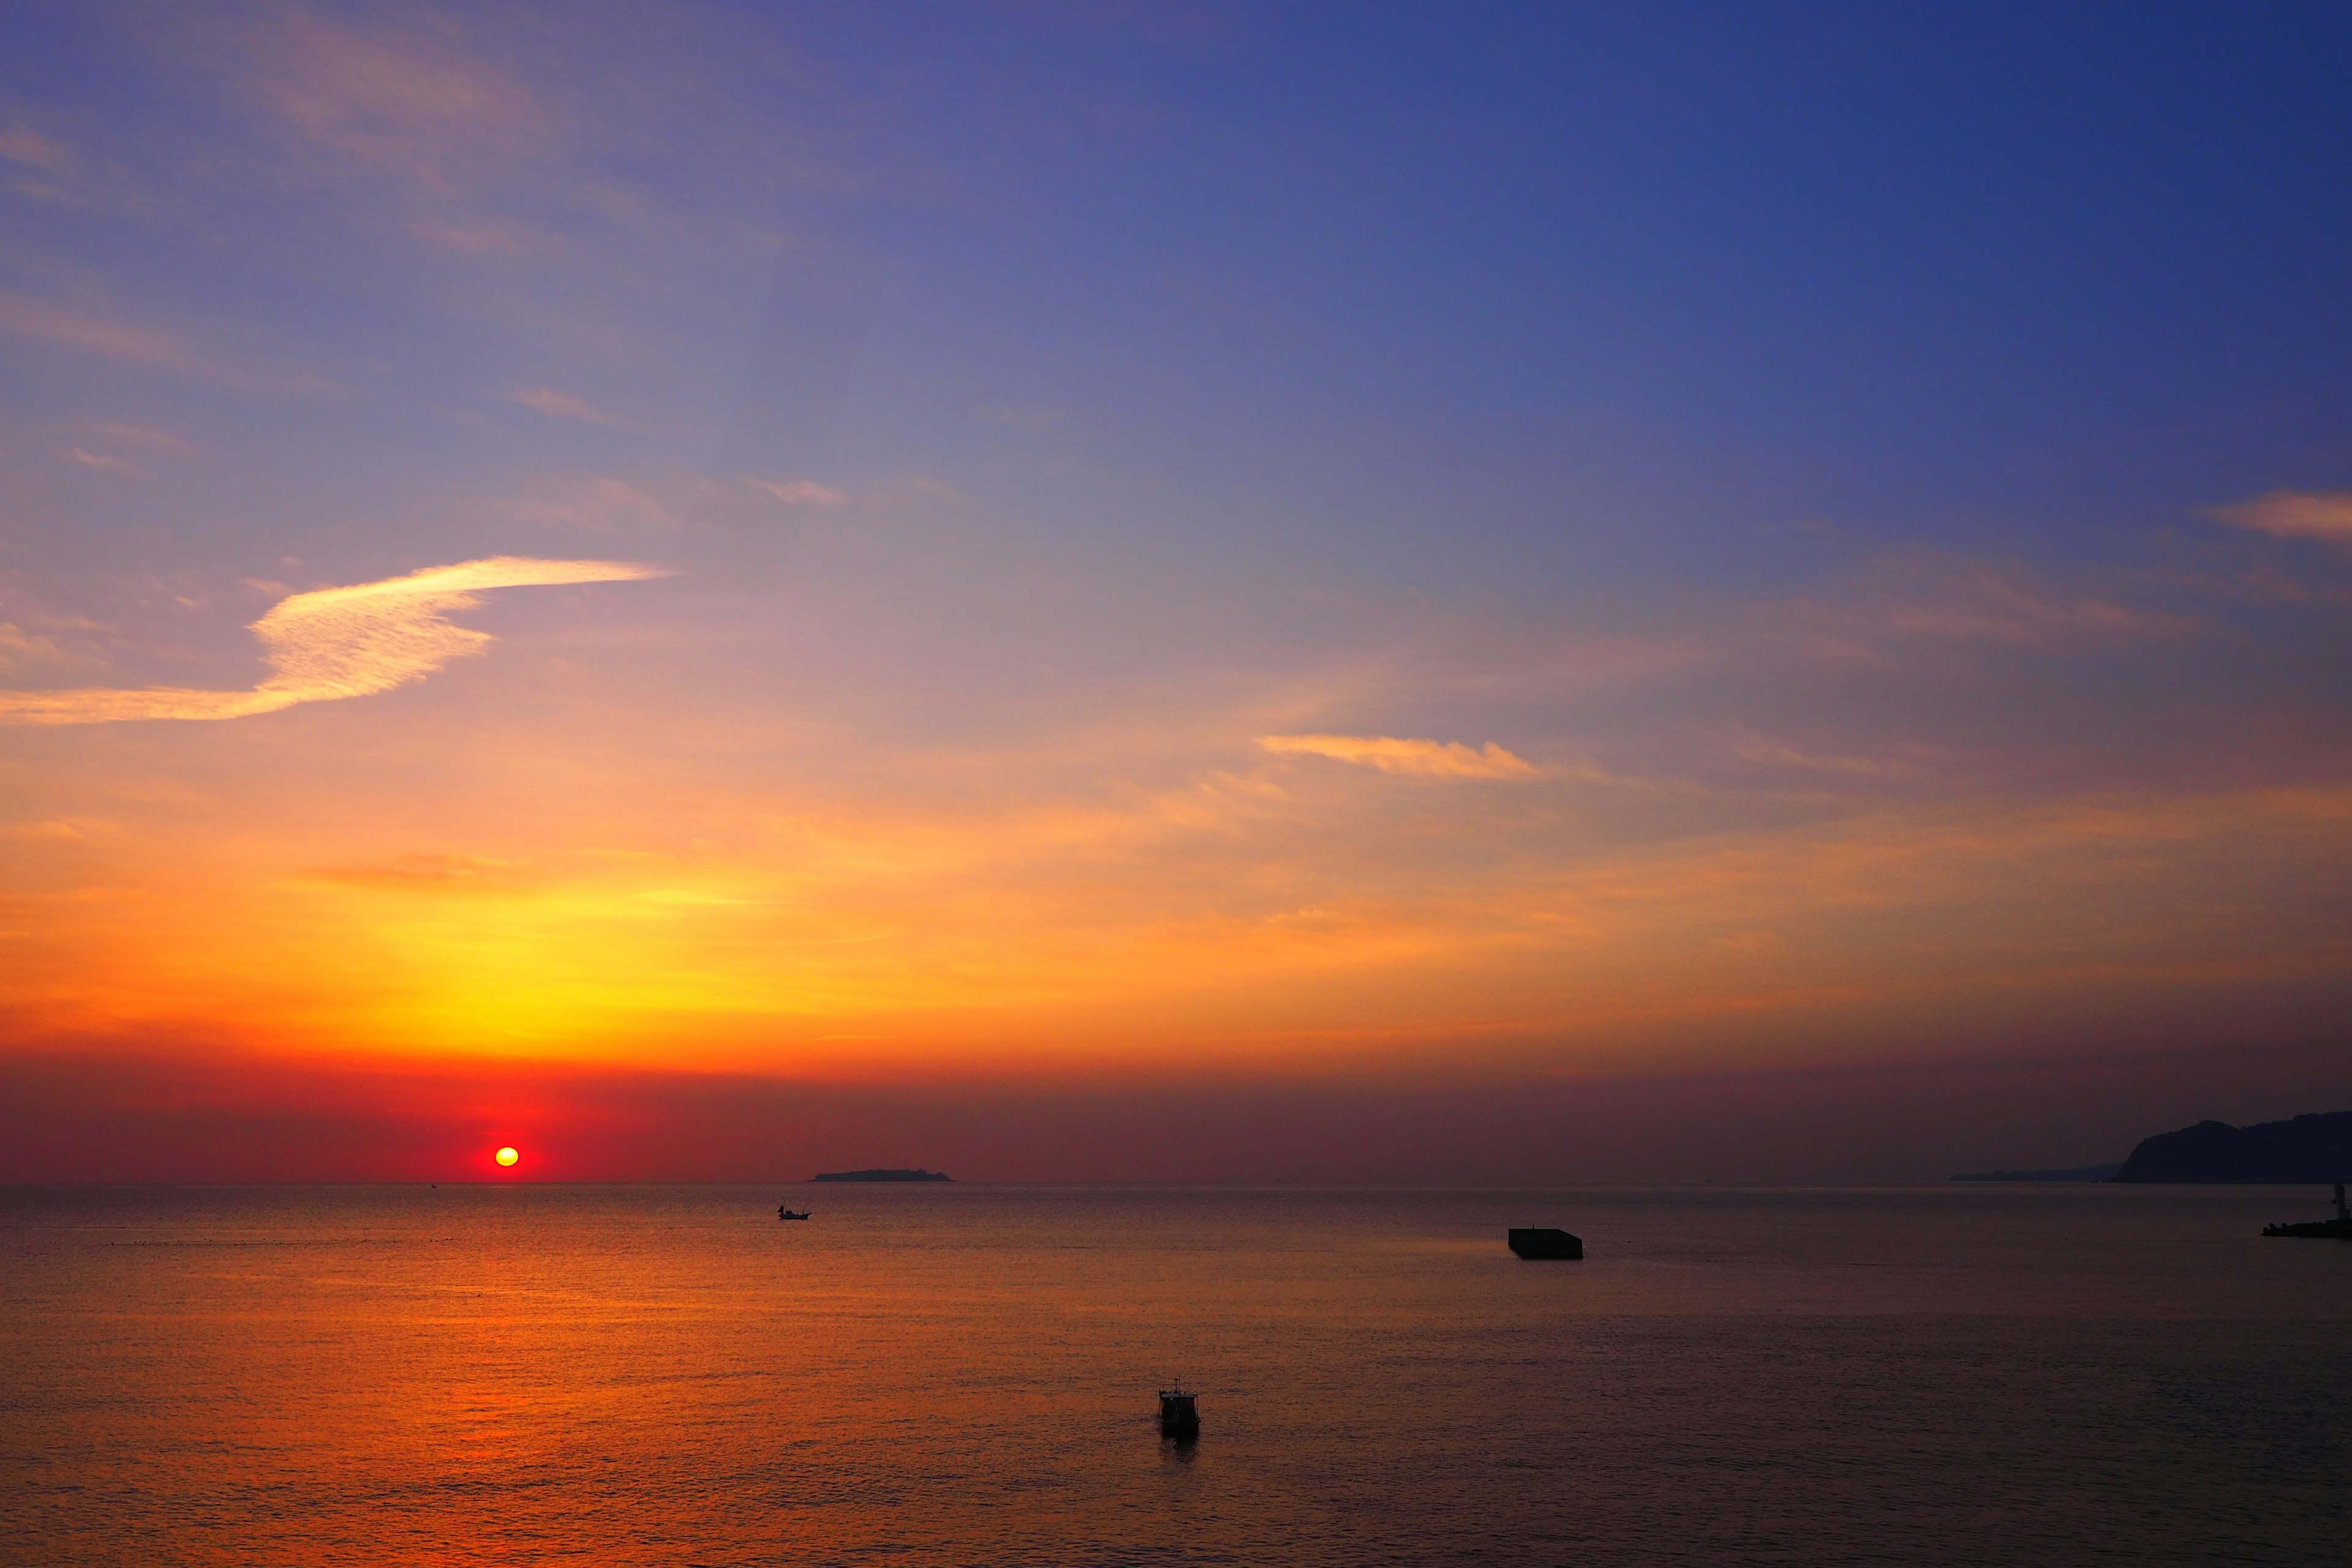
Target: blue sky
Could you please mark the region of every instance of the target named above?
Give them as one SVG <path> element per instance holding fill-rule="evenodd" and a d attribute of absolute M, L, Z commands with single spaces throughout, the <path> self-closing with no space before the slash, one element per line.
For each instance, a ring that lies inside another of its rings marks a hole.
<path fill-rule="evenodd" d="M 269 44 L 271 10 L 21 9 L 10 111 L 76 161 L 19 173 L 61 198 L 12 203 L 8 267 L 25 293 L 94 293 L 117 310 L 200 326 L 251 377 L 312 375 L 334 385 L 331 405 L 252 433 L 334 453 L 389 485 L 420 449 L 477 470 L 563 455 L 563 432 L 522 417 L 492 435 L 455 429 L 437 408 L 499 408 L 515 384 L 554 378 L 647 426 L 640 460 L 855 469 L 946 468 L 1101 520 L 1100 485 L 1129 498 L 1140 532 L 1188 523 L 1351 545 L 1395 574 L 1615 572 L 1770 577 L 1813 569 L 1755 535 L 1813 519 L 1885 540 L 1999 545 L 2057 561 L 2115 558 L 2120 534 L 2197 524 L 2203 510 L 2264 489 L 2342 482 L 2345 216 L 2322 171 L 2344 153 L 2346 24 L 2322 7 L 2032 9 L 1697 7 L 1636 15 L 1549 7 L 1169 13 L 982 7 L 684 11 L 676 26 L 607 9 L 581 23 L 498 6 L 413 37 L 480 63 L 473 100 L 333 106 L 317 55 Z M 813 354 L 781 406 L 776 376 L 747 360 Z"/>

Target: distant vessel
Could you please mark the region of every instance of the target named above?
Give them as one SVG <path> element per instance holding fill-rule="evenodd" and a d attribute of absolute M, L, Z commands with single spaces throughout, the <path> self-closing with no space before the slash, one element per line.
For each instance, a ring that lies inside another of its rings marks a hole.
<path fill-rule="evenodd" d="M 1584 1256 L 1580 1237 L 1558 1228 L 1547 1227 L 1513 1227 L 1508 1230 L 1508 1244 L 1511 1250 L 1522 1259 L 1580 1259 Z"/>
<path fill-rule="evenodd" d="M 1176 1386 L 1160 1391 L 1160 1425 L 1163 1434 L 1181 1437 L 1197 1436 L 1200 1426 L 1196 1393 L 1182 1391 L 1179 1378 Z"/>
<path fill-rule="evenodd" d="M 868 1169 L 865 1170 L 817 1173 L 811 1180 L 821 1183 L 868 1183 L 948 1182 L 952 1179 L 943 1173 L 936 1173 L 924 1169 Z"/>
<path fill-rule="evenodd" d="M 787 1205 L 780 1205 L 778 1212 L 780 1220 L 808 1220 L 811 1216 L 811 1211 L 794 1211 Z"/>
<path fill-rule="evenodd" d="M 2269 1225 L 2264 1226 L 2262 1234 L 2265 1237 L 2344 1239 L 2352 1241 L 2352 1208 L 2347 1208 L 2346 1184 L 2337 1182 L 2333 1190 L 2336 1218 L 2323 1221 Z"/>

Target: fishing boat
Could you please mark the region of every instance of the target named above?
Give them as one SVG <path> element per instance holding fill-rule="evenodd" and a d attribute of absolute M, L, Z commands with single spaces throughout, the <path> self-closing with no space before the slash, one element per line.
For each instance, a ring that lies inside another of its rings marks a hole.
<path fill-rule="evenodd" d="M 1182 1437 L 1197 1436 L 1200 1426 L 1196 1393 L 1182 1390 L 1180 1378 L 1174 1387 L 1160 1390 L 1160 1424 L 1163 1435 Z"/>
<path fill-rule="evenodd" d="M 779 1220 L 808 1220 L 811 1216 L 811 1211 L 794 1211 L 787 1205 L 781 1205 L 778 1211 Z"/>

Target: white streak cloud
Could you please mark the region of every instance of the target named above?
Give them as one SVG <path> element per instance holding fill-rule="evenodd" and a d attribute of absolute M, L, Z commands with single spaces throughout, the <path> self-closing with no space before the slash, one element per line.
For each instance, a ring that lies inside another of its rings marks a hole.
<path fill-rule="evenodd" d="M 1524 779 L 1537 776 L 1540 769 L 1493 742 L 1475 749 L 1463 743 L 1406 738 L 1305 734 L 1259 737 L 1258 745 L 1276 754 L 1314 755 L 1403 775 L 1482 779 Z"/>
<path fill-rule="evenodd" d="M 667 575 L 664 569 L 629 563 L 500 557 L 420 570 L 404 577 L 295 595 L 281 601 L 250 627 L 264 645 L 274 674 L 249 690 L 226 691 L 171 688 L 0 692 L 0 723 L 64 724 L 162 719 L 219 720 L 265 713 L 302 703 L 375 694 L 423 679 L 453 660 L 479 652 L 492 640 L 489 635 L 454 625 L 446 616 L 478 604 L 478 593 L 497 588 L 643 579 Z"/>
<path fill-rule="evenodd" d="M 2278 536 L 2314 538 L 2352 544 L 2352 492 L 2300 492 L 2280 489 L 2235 505 L 2215 509 L 2213 516 L 2237 526 Z"/>

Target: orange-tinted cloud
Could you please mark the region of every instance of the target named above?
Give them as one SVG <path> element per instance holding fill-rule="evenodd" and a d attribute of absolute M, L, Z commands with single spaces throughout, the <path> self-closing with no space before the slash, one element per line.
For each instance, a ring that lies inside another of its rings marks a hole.
<path fill-rule="evenodd" d="M 488 635 L 453 625 L 446 615 L 478 604 L 477 593 L 494 588 L 642 579 L 664 574 L 661 569 L 634 563 L 500 557 L 422 570 L 403 577 L 297 595 L 283 600 L 250 627 L 266 647 L 274 674 L 250 690 L 226 691 L 165 688 L 0 693 L 0 723 L 68 724 L 155 719 L 218 720 L 270 712 L 301 703 L 375 694 L 422 679 L 454 659 L 478 652 L 492 640 Z"/>
<path fill-rule="evenodd" d="M 1493 742 L 1477 749 L 1460 742 L 1442 742 L 1423 739 L 1326 734 L 1265 735 L 1257 741 L 1262 749 L 1277 754 L 1318 756 L 1394 773 L 1417 776 L 1482 779 L 1524 779 L 1538 776 L 1538 767 Z"/>
<path fill-rule="evenodd" d="M 2236 526 L 2284 537 L 2302 537 L 2352 543 L 2352 491 L 2301 492 L 2279 489 L 2243 503 L 2215 509 L 2213 515 Z"/>
<path fill-rule="evenodd" d="M 63 173 L 70 161 L 62 146 L 24 126 L 18 124 L 0 132 L 0 159 L 53 173 Z"/>
<path fill-rule="evenodd" d="M 551 387 L 541 386 L 516 389 L 511 395 L 512 401 L 546 417 L 616 427 L 625 426 L 627 422 L 577 395 Z"/>

